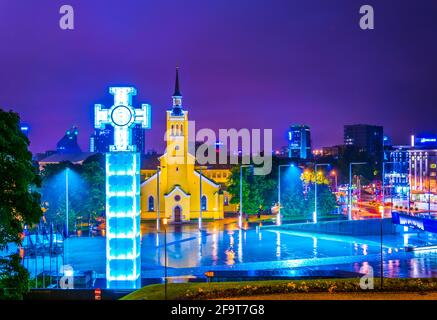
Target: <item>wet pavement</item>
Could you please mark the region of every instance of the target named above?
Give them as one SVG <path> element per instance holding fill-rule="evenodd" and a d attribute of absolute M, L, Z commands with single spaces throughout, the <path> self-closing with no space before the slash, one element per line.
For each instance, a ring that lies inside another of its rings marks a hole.
<path fill-rule="evenodd" d="M 236 220 L 229 218 L 215 222 L 205 222 L 201 233 L 197 228 L 197 223 L 167 226 L 167 264 L 169 277 L 180 277 L 181 281 L 197 277 L 204 278 L 205 271 L 215 271 L 217 277 L 239 279 L 245 279 L 249 277 L 265 278 L 286 277 L 300 278 L 305 277 L 348 277 L 361 273 L 363 268 L 373 267 L 374 275 L 379 275 L 381 254 L 380 236 L 354 237 L 293 232 L 279 228 L 263 228 L 269 221 L 260 222 L 256 219 L 246 222 L 243 230 L 238 229 Z M 412 233 L 403 235 L 385 235 L 383 241 L 384 275 L 390 277 L 437 277 L 437 251 L 405 252 L 405 245 L 424 245 L 437 244 L 437 235 L 426 233 Z M 83 271 L 92 270 L 103 277 L 105 272 L 105 237 L 70 237 L 67 242 L 66 255 L 63 263 L 72 265 L 75 271 Z M 142 277 L 152 279 L 162 278 L 164 274 L 164 258 L 165 248 L 163 227 L 157 234 L 155 222 L 142 223 Z M 48 259 L 44 263 L 47 268 Z M 30 271 L 35 268 L 30 265 Z"/>

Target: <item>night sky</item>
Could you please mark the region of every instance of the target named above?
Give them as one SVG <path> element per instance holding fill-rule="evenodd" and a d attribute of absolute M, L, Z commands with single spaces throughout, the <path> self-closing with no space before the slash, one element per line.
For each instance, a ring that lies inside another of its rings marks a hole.
<path fill-rule="evenodd" d="M 162 152 L 166 109 L 170 108 L 174 82 L 175 66 L 179 65 L 184 107 L 190 111 L 190 120 L 196 120 L 196 128 L 273 128 L 274 147 L 286 146 L 285 132 L 291 123 L 304 123 L 311 127 L 314 146 L 319 147 L 343 143 L 343 124 L 364 123 L 382 125 L 395 144 L 407 144 L 411 133 L 421 131 L 437 131 L 437 0 L 406 1 L 329 0 L 210 0 L 157 1 L 133 0 L 108 1 L 0 0 L 0 108 L 15 110 L 30 127 L 31 151 L 36 152 L 54 149 L 58 140 L 71 125 L 78 125 L 80 145 L 84 151 L 88 150 L 94 102 L 111 106 L 111 96 L 107 90 L 110 85 L 134 85 L 139 92 L 135 104 L 148 103 L 152 105 L 153 128 L 146 133 L 146 147 Z M 375 31 L 362 31 L 359 27 L 359 7 L 364 4 L 372 4 L 375 10 Z M 59 28 L 59 8 L 65 3 L 75 8 L 75 31 L 64 31 Z"/>

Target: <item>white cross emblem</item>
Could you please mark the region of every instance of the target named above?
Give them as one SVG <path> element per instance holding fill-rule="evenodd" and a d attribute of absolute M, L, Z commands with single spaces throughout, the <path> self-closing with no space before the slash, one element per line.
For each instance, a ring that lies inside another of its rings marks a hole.
<path fill-rule="evenodd" d="M 132 144 L 132 127 L 136 124 L 141 124 L 142 128 L 151 128 L 151 118 L 150 105 L 146 104 L 142 104 L 140 109 L 135 109 L 132 105 L 132 96 L 137 94 L 135 87 L 110 87 L 109 91 L 114 97 L 114 103 L 112 107 L 108 109 L 104 109 L 104 106 L 100 104 L 95 104 L 95 128 L 104 129 L 106 124 L 111 124 L 114 128 L 114 145 L 110 145 L 110 151 L 136 151 L 135 148 Z"/>

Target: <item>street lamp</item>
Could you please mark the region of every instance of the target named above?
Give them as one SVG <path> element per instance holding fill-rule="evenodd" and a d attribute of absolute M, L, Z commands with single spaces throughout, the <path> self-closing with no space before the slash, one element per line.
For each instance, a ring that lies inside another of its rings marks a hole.
<path fill-rule="evenodd" d="M 202 202 L 202 166 L 199 166 L 200 177 L 199 186 L 200 189 L 199 194 L 199 201 L 200 207 L 198 223 L 198 228 L 200 232 L 202 229 L 202 217 L 203 213 Z M 207 168 L 206 166 L 205 168 Z"/>
<path fill-rule="evenodd" d="M 280 168 L 283 167 L 293 167 L 296 165 L 292 164 L 287 164 L 285 165 L 279 165 L 278 168 L 278 210 L 277 225 L 281 225 L 282 216 L 281 215 L 281 195 L 280 191 L 281 187 L 281 173 Z"/>
<path fill-rule="evenodd" d="M 69 231 L 69 227 L 68 223 L 69 217 L 69 180 L 69 176 L 68 171 L 69 173 L 69 169 L 67 166 L 65 174 L 65 184 L 66 196 L 65 200 L 66 206 L 66 236 L 68 239 Z"/>
<path fill-rule="evenodd" d="M 381 290 L 383 287 L 383 264 L 383 223 L 384 209 L 384 205 L 383 205 L 379 207 L 379 208 L 381 215 L 382 218 L 380 220 L 380 278 Z"/>
<path fill-rule="evenodd" d="M 313 223 L 317 223 L 317 175 L 317 167 L 320 166 L 329 166 L 331 165 L 327 163 L 324 163 L 320 164 L 315 164 L 315 173 L 314 171 L 315 179 L 315 190 L 314 188 L 315 194 L 314 200 L 315 202 L 315 209 L 313 217 Z"/>
<path fill-rule="evenodd" d="M 65 184 L 66 196 L 65 200 L 66 208 L 66 226 L 65 230 L 66 234 L 65 238 L 63 242 L 64 265 L 67 265 L 68 257 L 68 246 L 67 239 L 69 235 L 69 168 L 67 167 L 65 171 Z"/>
<path fill-rule="evenodd" d="M 337 174 L 335 170 L 332 170 L 331 172 L 331 176 L 334 176 L 335 182 L 335 191 L 338 192 L 338 185 Z"/>
<path fill-rule="evenodd" d="M 243 181 L 242 169 L 246 167 L 250 167 L 253 168 L 253 165 L 241 165 L 240 168 L 240 198 L 239 222 L 238 224 L 240 229 L 242 228 L 242 213 L 243 213 L 242 209 L 243 205 L 242 192 L 242 179 Z"/>
<path fill-rule="evenodd" d="M 159 232 L 160 228 L 160 179 L 161 166 L 157 166 L 157 220 L 156 222 L 157 232 Z"/>
<path fill-rule="evenodd" d="M 385 165 L 388 164 L 395 164 L 395 162 L 391 161 L 393 162 L 383 162 L 382 165 L 382 210 L 381 219 L 383 219 L 385 215 Z M 391 206 L 392 208 L 393 197 L 392 195 L 391 198 Z"/>
<path fill-rule="evenodd" d="M 355 165 L 360 165 L 367 164 L 367 162 L 353 162 L 349 163 L 349 176 L 348 195 L 348 220 L 352 220 L 352 179 L 352 166 Z"/>
<path fill-rule="evenodd" d="M 165 291 L 165 300 L 167 300 L 167 235 L 166 228 L 168 221 L 167 217 L 163 219 L 164 231 L 164 255 L 165 273 L 164 279 Z"/>

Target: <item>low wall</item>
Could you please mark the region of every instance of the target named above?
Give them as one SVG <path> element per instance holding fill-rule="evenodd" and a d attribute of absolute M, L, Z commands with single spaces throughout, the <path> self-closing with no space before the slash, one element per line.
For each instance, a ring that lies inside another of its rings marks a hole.
<path fill-rule="evenodd" d="M 381 221 L 378 219 L 371 219 L 369 220 L 357 220 L 347 221 L 349 220 L 333 221 L 319 222 L 315 224 L 311 223 L 285 224 L 281 226 L 267 226 L 264 228 L 277 228 L 285 230 L 289 230 L 302 232 L 321 233 L 327 234 L 348 235 L 360 236 L 373 235 L 381 235 Z M 396 228 L 390 219 L 383 219 L 382 227 L 383 231 L 383 234 L 392 234 L 396 233 Z"/>

